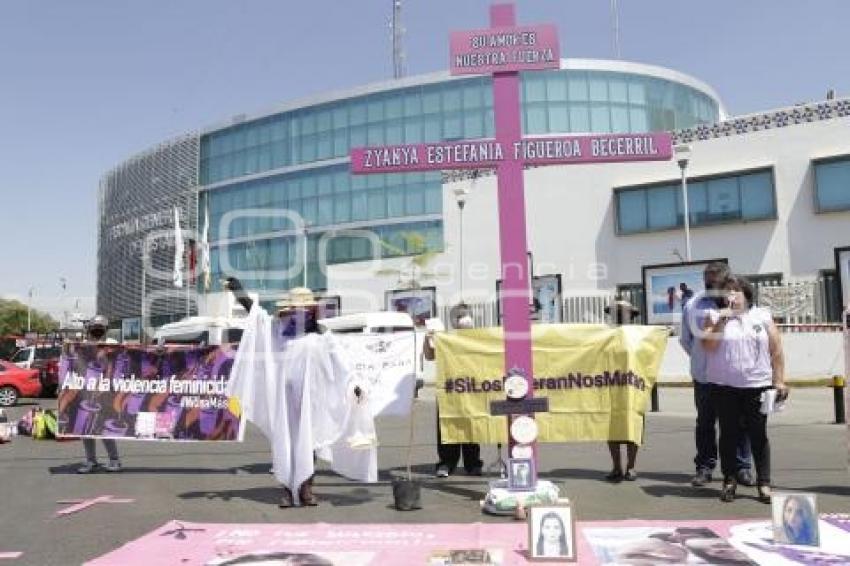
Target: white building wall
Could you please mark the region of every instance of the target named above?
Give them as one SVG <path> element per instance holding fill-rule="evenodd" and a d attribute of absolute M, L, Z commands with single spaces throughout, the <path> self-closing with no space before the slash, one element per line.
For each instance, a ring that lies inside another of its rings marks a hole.
<path fill-rule="evenodd" d="M 770 166 L 774 168 L 778 218 L 774 220 L 695 227 L 691 229 L 693 260 L 727 257 L 734 271 L 745 274 L 780 272 L 787 280 L 814 279 L 820 269 L 833 268 L 833 248 L 850 244 L 850 212 L 815 214 L 813 159 L 850 153 L 850 116 L 825 120 L 690 143 L 692 154 L 687 176 L 697 177 Z M 642 265 L 677 262 L 673 249 L 685 256 L 684 230 L 617 236 L 613 190 L 617 187 L 678 180 L 679 170 L 674 160 L 669 162 L 545 167 L 527 170 L 525 180 L 529 248 L 533 253 L 536 274 L 562 273 L 565 295 L 614 290 L 618 284 L 640 283 Z M 455 187 L 465 186 L 470 189 L 464 210 L 464 299 L 468 302 L 495 299 L 495 282 L 499 277 L 499 238 L 495 176 L 488 176 L 445 183 L 443 197 L 445 250 L 427 268 L 442 275 L 420 278 L 421 285 L 436 285 L 440 304 L 451 304 L 459 299 L 459 213 L 454 194 Z M 346 297 L 374 295 L 382 306 L 384 290 L 397 287 L 398 275 L 377 275 L 376 270 L 404 267 L 410 259 L 395 259 L 364 273 L 363 263 L 329 267 L 329 290 L 342 293 L 344 310 L 353 304 Z"/>
<path fill-rule="evenodd" d="M 795 381 L 806 381 L 827 378 L 837 375 L 841 375 L 844 370 L 844 339 L 841 332 L 802 332 L 800 333 L 782 333 L 782 339 L 786 365 L 786 377 Z M 662 382 L 686 382 L 691 380 L 689 372 L 690 359 L 680 345 L 677 337 L 670 337 L 660 366 L 658 380 Z"/>

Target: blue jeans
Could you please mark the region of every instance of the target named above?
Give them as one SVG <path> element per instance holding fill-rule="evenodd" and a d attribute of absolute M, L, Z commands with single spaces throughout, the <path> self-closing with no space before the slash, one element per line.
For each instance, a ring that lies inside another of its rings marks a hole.
<path fill-rule="evenodd" d="M 694 381 L 694 398 L 697 414 L 695 431 L 696 453 L 694 460 L 695 465 L 698 472 L 712 472 L 717 464 L 718 448 L 716 424 L 718 420 L 718 416 L 710 394 L 711 388 L 709 384 Z M 737 470 L 750 470 L 752 466 L 751 461 L 751 452 L 749 438 L 746 434 L 739 439 L 736 448 L 736 460 Z"/>

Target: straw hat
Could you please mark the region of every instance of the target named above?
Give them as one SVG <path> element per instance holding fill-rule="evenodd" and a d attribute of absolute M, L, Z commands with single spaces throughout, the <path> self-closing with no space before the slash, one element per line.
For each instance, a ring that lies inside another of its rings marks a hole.
<path fill-rule="evenodd" d="M 276 302 L 276 306 L 280 309 L 294 308 L 314 306 L 318 304 L 313 293 L 309 288 L 303 287 L 297 287 L 290 290 L 287 297 L 281 300 Z"/>

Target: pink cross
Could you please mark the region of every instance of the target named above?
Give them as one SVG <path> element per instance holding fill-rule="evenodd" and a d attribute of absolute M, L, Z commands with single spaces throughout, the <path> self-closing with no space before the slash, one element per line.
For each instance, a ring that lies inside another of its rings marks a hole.
<path fill-rule="evenodd" d="M 134 502 L 134 499 L 126 499 L 116 498 L 111 495 L 104 495 L 93 498 L 84 500 L 68 500 L 58 501 L 59 504 L 65 504 L 72 503 L 75 504 L 57 511 L 55 516 L 66 516 L 88 508 L 97 504 L 104 503 L 130 503 Z"/>
<path fill-rule="evenodd" d="M 528 397 L 533 397 L 533 376 L 530 321 L 528 308 L 530 287 L 527 260 L 526 222 L 523 171 L 526 165 L 545 165 L 669 160 L 672 155 L 671 136 L 667 133 L 621 134 L 600 134 L 535 137 L 522 137 L 519 71 L 560 68 L 560 54 L 556 30 L 552 25 L 516 26 L 514 4 L 494 4 L 490 10 L 491 28 L 452 33 L 450 61 L 453 75 L 492 73 L 495 125 L 495 139 L 484 139 L 351 149 L 352 174 L 364 174 L 458 169 L 496 169 L 498 192 L 503 316 L 506 370 L 518 369 L 530 383 Z M 509 433 L 510 447 L 515 444 Z M 536 460 L 536 441 L 533 448 Z"/>

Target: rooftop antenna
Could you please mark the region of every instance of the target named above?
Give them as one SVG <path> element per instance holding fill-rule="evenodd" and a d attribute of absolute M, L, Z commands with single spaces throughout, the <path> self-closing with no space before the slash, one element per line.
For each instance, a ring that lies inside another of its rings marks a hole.
<path fill-rule="evenodd" d="M 619 34 L 620 30 L 619 25 L 618 4 L 618 0 L 611 0 L 611 13 L 613 37 L 613 46 L 614 54 L 616 59 L 621 59 L 621 55 Z"/>
<path fill-rule="evenodd" d="M 403 42 L 403 37 L 406 31 L 402 24 L 401 18 L 402 12 L 402 0 L 392 0 L 393 4 L 393 10 L 391 26 L 392 36 L 393 64 L 393 78 L 398 79 L 403 78 L 406 74 L 405 64 L 406 58 Z"/>

